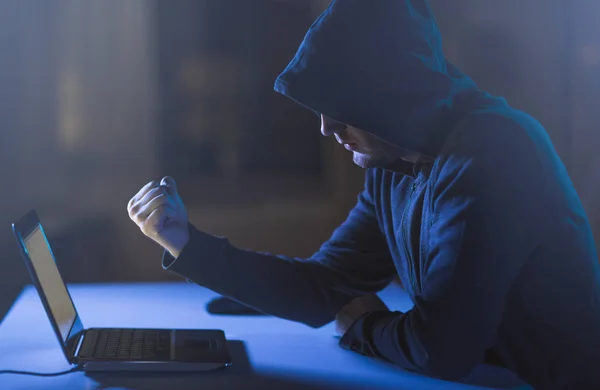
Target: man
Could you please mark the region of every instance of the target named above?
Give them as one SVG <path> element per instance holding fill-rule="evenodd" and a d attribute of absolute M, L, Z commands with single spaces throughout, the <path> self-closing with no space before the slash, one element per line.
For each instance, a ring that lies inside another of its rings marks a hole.
<path fill-rule="evenodd" d="M 318 327 L 332 321 L 344 306 L 358 297 L 371 297 L 398 275 L 415 306 L 406 313 L 392 312 L 372 297 L 340 316 L 337 323 L 344 333 L 340 343 L 345 348 L 389 361 L 405 369 L 449 380 L 464 378 L 479 362 L 502 364 L 539 389 L 600 389 L 600 271 L 589 223 L 568 175 L 543 127 L 533 118 L 508 106 L 504 100 L 489 95 L 444 59 L 438 28 L 425 0 L 334 0 L 309 30 L 294 59 L 276 81 L 275 90 L 322 115 L 322 134 L 333 137 L 353 154 L 354 162 L 367 170 L 365 188 L 347 219 L 310 259 L 295 259 L 235 249 L 225 238 L 212 237 L 189 224 L 184 206 L 172 178 L 147 184 L 129 201 L 128 212 L 144 233 L 166 249 L 163 267 L 214 291 L 266 313 Z"/>

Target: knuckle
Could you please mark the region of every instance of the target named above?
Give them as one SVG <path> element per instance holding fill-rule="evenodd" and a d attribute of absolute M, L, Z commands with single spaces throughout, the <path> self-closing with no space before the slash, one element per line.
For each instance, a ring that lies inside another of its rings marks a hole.
<path fill-rule="evenodd" d="M 134 214 L 134 218 L 136 223 L 140 226 L 144 224 L 145 220 L 145 218 L 142 212 L 138 212 Z"/>
<path fill-rule="evenodd" d="M 154 208 L 158 207 L 166 203 L 167 201 L 166 196 L 163 194 L 159 194 L 154 197 L 150 204 Z"/>
<path fill-rule="evenodd" d="M 164 186 L 160 186 L 153 190 L 155 195 L 162 195 L 166 194 L 166 190 Z"/>
<path fill-rule="evenodd" d="M 144 197 L 147 198 L 152 196 L 156 193 L 157 189 L 158 188 L 152 188 L 148 190 Z"/>
<path fill-rule="evenodd" d="M 151 191 L 151 196 L 152 198 L 165 194 L 165 192 L 164 188 L 159 186 L 160 187 L 155 188 L 152 190 Z"/>
<path fill-rule="evenodd" d="M 171 198 L 168 193 L 164 192 L 157 197 L 161 200 L 162 203 L 169 203 L 171 200 Z"/>
<path fill-rule="evenodd" d="M 139 212 L 140 207 L 140 203 L 136 203 L 131 207 L 129 212 L 131 217 L 131 215 L 137 216 Z"/>

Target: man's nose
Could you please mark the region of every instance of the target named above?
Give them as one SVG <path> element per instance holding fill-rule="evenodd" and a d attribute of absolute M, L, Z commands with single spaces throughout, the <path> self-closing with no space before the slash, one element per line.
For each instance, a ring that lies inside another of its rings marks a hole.
<path fill-rule="evenodd" d="M 341 123 L 332 120 L 328 118 L 323 115 L 321 115 L 321 133 L 325 136 L 330 136 L 336 133 L 336 132 L 340 132 L 346 129 L 346 126 Z"/>
<path fill-rule="evenodd" d="M 321 132 L 323 135 L 324 136 L 330 136 L 334 133 L 333 132 L 330 125 L 329 124 L 326 117 L 323 115 L 321 115 Z"/>

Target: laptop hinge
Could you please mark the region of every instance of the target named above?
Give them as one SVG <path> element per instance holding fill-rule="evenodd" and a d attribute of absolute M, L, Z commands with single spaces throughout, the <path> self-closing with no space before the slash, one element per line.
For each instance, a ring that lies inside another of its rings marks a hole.
<path fill-rule="evenodd" d="M 77 356 L 78 356 L 84 339 L 85 331 L 81 331 L 77 336 L 78 337 L 77 342 L 73 344 L 75 346 L 74 351 L 72 351 L 71 365 L 77 363 Z"/>

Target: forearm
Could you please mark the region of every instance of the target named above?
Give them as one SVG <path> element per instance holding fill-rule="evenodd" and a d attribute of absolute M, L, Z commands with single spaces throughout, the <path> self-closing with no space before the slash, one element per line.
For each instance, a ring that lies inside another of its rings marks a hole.
<path fill-rule="evenodd" d="M 458 310 L 440 315 L 431 312 L 431 321 L 424 320 L 424 315 L 414 308 L 405 313 L 377 311 L 368 313 L 357 319 L 340 340 L 341 347 L 369 356 L 381 358 L 407 370 L 451 381 L 458 380 L 468 375 L 476 364 L 486 362 L 501 365 L 499 358 L 490 351 L 490 345 L 479 341 L 489 329 L 467 329 L 473 320 L 457 314 Z"/>
<path fill-rule="evenodd" d="M 430 356 L 424 347 L 423 341 L 418 335 L 411 322 L 411 312 L 406 313 L 377 311 L 365 314 L 354 322 L 351 327 L 344 335 L 340 341 L 340 345 L 344 348 L 368 356 L 380 358 L 407 370 L 417 372 L 429 376 L 442 378 L 448 380 L 456 380 L 462 378 L 466 373 L 461 355 L 456 353 L 453 358 L 442 361 Z"/>
<path fill-rule="evenodd" d="M 174 261 L 167 253 L 162 264 L 165 268 L 200 285 L 268 314 L 287 319 L 304 323 L 310 326 L 319 327 L 333 320 L 336 314 L 352 297 L 333 288 L 344 283 L 341 276 L 324 265 L 315 261 L 289 258 L 242 250 L 234 247 L 224 238 L 217 238 L 201 232 L 190 225 L 191 239 L 179 257 Z"/>

